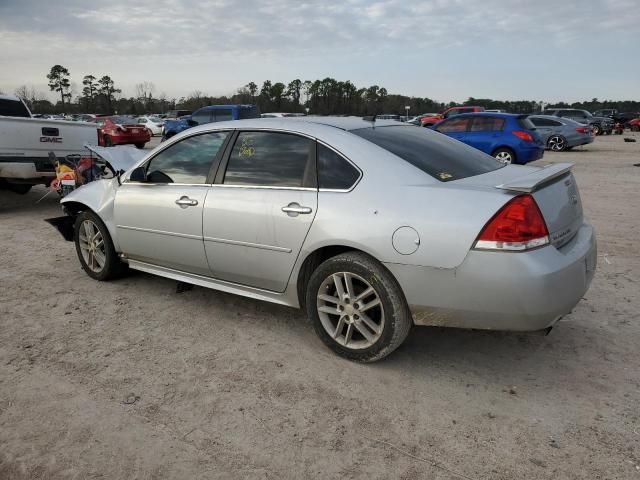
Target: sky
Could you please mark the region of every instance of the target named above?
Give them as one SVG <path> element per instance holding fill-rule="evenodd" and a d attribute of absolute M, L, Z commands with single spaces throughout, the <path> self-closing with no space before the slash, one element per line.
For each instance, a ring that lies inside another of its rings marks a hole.
<path fill-rule="evenodd" d="M 25 83 L 54 98 L 47 86 L 46 75 L 54 63 L 68 67 L 78 95 L 84 74 L 111 75 L 124 96 L 133 96 L 137 82 L 154 82 L 155 94 L 177 99 L 198 90 L 208 95 L 229 95 L 252 80 L 260 86 L 264 80 L 287 83 L 295 78 L 315 80 L 327 77 L 354 82 L 359 88 L 377 84 L 392 93 L 431 98 L 438 101 L 463 101 L 470 97 L 509 100 L 522 99 L 552 102 L 598 99 L 636 100 L 640 99 L 640 0 L 323 0 L 319 1 L 261 0 L 0 0 L 0 90 L 9 93 Z"/>

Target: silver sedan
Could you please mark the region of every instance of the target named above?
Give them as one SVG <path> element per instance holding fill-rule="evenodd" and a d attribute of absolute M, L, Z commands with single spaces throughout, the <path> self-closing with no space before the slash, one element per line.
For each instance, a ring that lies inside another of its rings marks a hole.
<path fill-rule="evenodd" d="M 113 279 L 130 268 L 221 291 L 305 309 L 322 341 L 340 355 L 356 361 L 374 361 L 386 356 L 401 344 L 414 324 L 523 331 L 548 329 L 575 306 L 587 290 L 596 268 L 596 243 L 593 229 L 583 218 L 581 201 L 569 163 L 540 167 L 505 165 L 473 148 L 433 131 L 392 121 L 369 121 L 357 118 L 306 118 L 300 119 L 265 119 L 215 123 L 187 130 L 151 151 L 133 168 L 115 178 L 93 182 L 78 189 L 62 200 L 65 213 L 73 218 L 73 237 L 82 268 L 95 280 Z"/>
<path fill-rule="evenodd" d="M 574 147 L 588 144 L 594 142 L 594 136 L 591 126 L 579 123 L 569 118 L 543 115 L 532 115 L 527 118 L 536 126 L 536 131 L 540 136 L 548 150 L 559 151 L 569 150 Z"/>

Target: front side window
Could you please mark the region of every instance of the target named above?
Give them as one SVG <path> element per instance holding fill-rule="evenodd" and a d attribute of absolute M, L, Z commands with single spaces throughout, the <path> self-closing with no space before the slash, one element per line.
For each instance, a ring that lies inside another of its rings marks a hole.
<path fill-rule="evenodd" d="M 353 186 L 360 176 L 360 172 L 350 163 L 337 153 L 321 144 L 317 145 L 317 158 L 318 186 L 322 189 L 348 190 Z"/>
<path fill-rule="evenodd" d="M 205 184 L 213 161 L 225 140 L 228 132 L 213 132 L 200 135 L 189 137 L 174 144 L 153 157 L 147 165 L 147 182 L 152 183 Z"/>
<path fill-rule="evenodd" d="M 244 108 L 240 108 L 239 113 L 239 119 L 259 118 L 260 116 L 259 112 L 256 106 L 250 106 L 252 107 Z"/>
<path fill-rule="evenodd" d="M 202 112 L 197 112 L 193 115 L 192 116 L 192 120 L 196 122 L 196 123 L 200 125 L 208 123 L 211 121 L 211 112 L 209 111 L 200 111 Z"/>
<path fill-rule="evenodd" d="M 462 132 L 466 131 L 469 123 L 469 118 L 455 118 L 451 120 L 443 123 L 436 128 L 436 130 L 443 133 L 454 132 Z"/>
<path fill-rule="evenodd" d="M 473 119 L 470 131 L 475 132 L 498 131 L 502 131 L 504 127 L 505 120 L 501 118 L 493 117 L 475 117 Z"/>
<path fill-rule="evenodd" d="M 309 153 L 313 142 L 306 138 L 295 135 L 273 132 L 240 132 L 230 155 L 223 183 L 230 185 L 263 186 L 294 187 L 301 187 L 305 185 L 305 180 L 309 175 Z"/>

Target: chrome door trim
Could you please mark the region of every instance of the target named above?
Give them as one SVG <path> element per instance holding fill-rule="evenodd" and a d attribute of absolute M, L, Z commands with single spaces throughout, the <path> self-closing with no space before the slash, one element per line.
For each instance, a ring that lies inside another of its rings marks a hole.
<path fill-rule="evenodd" d="M 317 188 L 307 187 L 298 187 L 276 186 L 248 185 L 221 184 L 213 184 L 212 187 L 216 188 L 220 187 L 225 188 L 231 188 L 254 189 L 286 190 L 303 191 L 317 191 Z"/>
<path fill-rule="evenodd" d="M 252 243 L 226 239 L 210 237 L 204 237 L 204 241 L 241 246 L 260 249 L 275 251 L 286 253 L 291 253 L 292 249 L 284 247 L 273 246 L 269 245 Z"/>
<path fill-rule="evenodd" d="M 185 234 L 181 233 L 171 232 L 159 230 L 151 229 L 121 225 L 116 225 L 116 227 L 121 229 L 137 231 L 141 232 L 158 234 L 163 235 L 172 236 L 191 239 L 202 240 L 203 237 L 198 235 Z"/>

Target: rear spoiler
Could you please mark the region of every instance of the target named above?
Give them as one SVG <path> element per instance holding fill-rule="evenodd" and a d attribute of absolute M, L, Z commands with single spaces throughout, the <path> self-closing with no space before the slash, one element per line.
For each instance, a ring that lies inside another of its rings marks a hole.
<path fill-rule="evenodd" d="M 571 170 L 573 163 L 558 163 L 554 164 L 548 165 L 534 172 L 507 182 L 496 186 L 495 188 L 511 191 L 530 193 L 536 190 L 541 185 L 549 182 L 555 178 L 563 175 Z"/>

